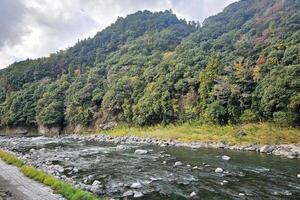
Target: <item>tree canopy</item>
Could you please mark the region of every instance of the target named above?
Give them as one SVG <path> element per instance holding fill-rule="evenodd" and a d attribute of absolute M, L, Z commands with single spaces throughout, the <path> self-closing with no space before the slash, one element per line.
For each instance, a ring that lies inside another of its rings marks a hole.
<path fill-rule="evenodd" d="M 141 125 L 176 123 L 195 121 L 210 122 L 221 124 L 266 121 L 272 121 L 284 125 L 300 125 L 300 2 L 296 0 L 277 1 L 273 0 L 242 0 L 229 6 L 222 12 L 205 20 L 201 26 L 197 23 L 180 20 L 170 11 L 159 12 L 141 11 L 119 19 L 113 24 L 91 38 L 80 41 L 72 47 L 43 58 L 18 62 L 0 71 L 0 126 L 35 125 L 51 126 L 56 125 L 62 126 L 79 124 L 87 126 L 98 121 L 118 121 Z"/>

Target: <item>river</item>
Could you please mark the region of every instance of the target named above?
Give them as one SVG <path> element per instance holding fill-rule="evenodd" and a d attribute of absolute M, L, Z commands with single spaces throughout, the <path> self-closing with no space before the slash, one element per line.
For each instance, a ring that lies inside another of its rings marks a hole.
<path fill-rule="evenodd" d="M 71 137 L 49 138 L 44 137 L 26 138 L 16 138 L 0 137 L 0 148 L 13 151 L 21 156 L 27 162 L 45 171 L 85 189 L 91 190 L 98 194 L 115 198 L 122 198 L 127 195 L 130 200 L 134 195 L 140 199 L 147 199 L 151 200 L 166 199 L 174 200 L 191 199 L 207 199 L 300 199 L 300 179 L 296 177 L 300 172 L 300 159 L 291 160 L 272 155 L 262 154 L 254 152 L 242 152 L 219 149 L 196 149 L 181 147 L 162 147 L 147 145 L 121 145 L 77 139 Z M 136 149 L 147 150 L 139 154 L 135 153 Z M 221 168 L 225 171 L 219 173 L 215 172 L 216 168 Z M 223 155 L 229 156 L 231 160 L 222 160 Z"/>

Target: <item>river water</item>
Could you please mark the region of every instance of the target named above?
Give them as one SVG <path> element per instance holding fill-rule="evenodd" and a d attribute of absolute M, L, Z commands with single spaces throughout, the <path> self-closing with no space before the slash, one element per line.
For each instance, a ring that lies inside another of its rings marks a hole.
<path fill-rule="evenodd" d="M 300 199 L 300 178 L 296 178 L 300 171 L 300 159 L 292 160 L 270 155 L 253 152 L 241 152 L 219 149 L 195 149 L 179 147 L 162 147 L 145 145 L 143 146 L 121 145 L 76 139 L 70 137 L 54 138 L 37 137 L 33 138 L 14 138 L 0 137 L 0 148 L 9 149 L 21 155 L 27 161 L 42 169 L 67 180 L 72 180 L 74 184 L 90 188 L 96 179 L 101 182 L 96 192 L 100 195 L 123 199 L 124 193 L 135 193 L 143 196 L 136 199 L 147 199 L 151 200 L 166 199 L 174 200 L 189 199 L 192 192 L 196 195 L 191 199 Z M 138 149 L 147 150 L 148 154 L 138 155 L 134 153 Z M 60 165 L 63 169 L 59 173 L 52 169 Z M 215 173 L 216 168 L 224 168 L 224 173 Z M 232 158 L 228 161 L 222 160 L 222 154 Z M 173 166 L 178 161 L 182 162 L 181 166 Z M 131 195 L 128 199 L 134 199 Z"/>

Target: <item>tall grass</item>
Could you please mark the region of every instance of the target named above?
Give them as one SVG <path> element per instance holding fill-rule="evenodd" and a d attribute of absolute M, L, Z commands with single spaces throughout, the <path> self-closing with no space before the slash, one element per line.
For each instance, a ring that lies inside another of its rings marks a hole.
<path fill-rule="evenodd" d="M 101 199 L 90 193 L 74 187 L 73 186 L 46 173 L 31 166 L 26 165 L 19 159 L 15 156 L 7 152 L 0 150 L 0 158 L 10 165 L 13 165 L 19 167 L 24 175 L 32 179 L 49 186 L 53 189 L 54 192 L 60 194 L 65 198 L 69 200 L 99 200 Z"/>
<path fill-rule="evenodd" d="M 15 156 L 11 154 L 4 151 L 0 150 L 0 158 L 7 163 L 7 164 L 12 165 L 19 167 L 21 167 L 25 164 L 22 161 Z"/>
<path fill-rule="evenodd" d="M 280 127 L 270 123 L 261 123 L 257 124 L 229 125 L 222 126 L 211 124 L 193 124 L 171 125 L 164 126 L 160 125 L 147 127 L 134 127 L 124 124 L 118 126 L 112 130 L 98 132 L 102 134 L 107 134 L 115 136 L 130 136 L 128 135 L 143 137 L 149 137 L 161 139 L 174 139 L 180 141 L 190 142 L 194 141 L 213 142 L 227 142 L 231 144 L 247 144 L 251 143 L 262 144 L 279 144 L 296 143 L 300 143 L 300 129 L 291 127 Z M 242 129 L 246 136 L 238 137 L 237 132 Z"/>

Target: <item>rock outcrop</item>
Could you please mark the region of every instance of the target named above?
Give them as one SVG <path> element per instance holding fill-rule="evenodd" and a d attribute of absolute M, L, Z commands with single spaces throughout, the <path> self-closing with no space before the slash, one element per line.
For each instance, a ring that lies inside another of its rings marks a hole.
<path fill-rule="evenodd" d="M 39 134 L 43 135 L 44 136 L 56 136 L 60 135 L 61 131 L 62 131 L 62 127 L 58 125 L 53 126 L 49 127 L 40 125 L 38 129 Z"/>

